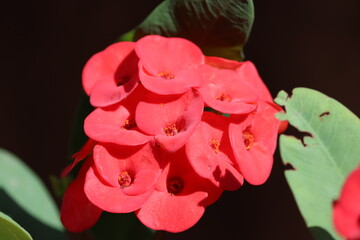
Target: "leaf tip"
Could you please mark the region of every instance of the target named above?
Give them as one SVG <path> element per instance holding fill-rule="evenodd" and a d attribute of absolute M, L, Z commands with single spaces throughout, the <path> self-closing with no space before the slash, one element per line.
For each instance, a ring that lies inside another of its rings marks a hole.
<path fill-rule="evenodd" d="M 281 106 L 285 106 L 285 103 L 289 97 L 288 93 L 287 93 L 283 90 L 281 90 L 278 94 L 276 98 L 275 97 L 274 102 Z"/>

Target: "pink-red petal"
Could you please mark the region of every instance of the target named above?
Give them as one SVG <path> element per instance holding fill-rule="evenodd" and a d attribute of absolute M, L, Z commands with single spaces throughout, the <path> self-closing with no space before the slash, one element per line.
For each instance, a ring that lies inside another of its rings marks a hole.
<path fill-rule="evenodd" d="M 252 112 L 256 107 L 257 96 L 252 88 L 248 86 L 245 79 L 240 78 L 236 72 L 232 70 L 215 68 L 208 65 L 201 66 L 199 71 L 201 71 L 203 79 L 204 79 L 203 84 L 199 89 L 199 91 L 204 99 L 205 103 L 212 108 L 219 111 L 223 113 L 232 114 L 242 114 Z"/>
<path fill-rule="evenodd" d="M 201 201 L 206 195 L 206 193 L 200 192 L 195 192 L 190 195 L 182 196 L 170 196 L 169 193 L 165 192 L 154 191 L 154 192 L 145 204 L 136 213 L 137 216 L 142 223 L 148 227 L 155 230 L 164 230 L 170 232 L 179 232 L 187 230 L 198 222 L 205 210 L 205 206 L 198 206 L 196 203 Z"/>
<path fill-rule="evenodd" d="M 149 35 L 144 37 L 137 41 L 135 49 L 136 53 L 146 69 L 150 73 L 155 76 L 166 71 L 177 75 L 177 73 L 185 69 L 190 69 L 195 67 L 204 62 L 204 57 L 199 47 L 193 43 L 188 40 L 181 38 L 168 38 L 156 35 Z"/>
<path fill-rule="evenodd" d="M 202 76 L 200 72 L 196 68 L 190 69 L 185 69 L 177 73 L 177 75 L 170 75 L 173 74 L 169 72 L 159 73 L 160 75 L 165 74 L 169 75 L 169 79 L 165 79 L 157 75 L 154 75 L 148 72 L 144 67 L 142 61 L 139 61 L 139 76 L 144 87 L 150 91 L 161 95 L 178 94 L 184 93 L 193 87 L 200 87 L 202 83 Z"/>
<path fill-rule="evenodd" d="M 146 135 L 138 129 L 135 114 L 135 109 L 141 97 L 145 94 L 146 90 L 140 85 L 129 97 L 120 104 L 118 104 L 105 108 L 97 108 L 85 119 L 84 126 L 85 133 L 91 138 L 99 142 L 112 143 L 123 145 L 131 145 L 131 146 L 144 144 L 152 139 L 152 136 Z"/>
<path fill-rule="evenodd" d="M 277 137 L 280 121 L 275 118 L 276 109 L 275 109 L 270 105 L 263 102 L 259 102 L 259 106 L 257 110 L 244 119 L 244 116 L 232 116 L 232 122 L 229 127 L 229 133 L 231 145 L 233 149 L 236 161 L 240 170 L 246 181 L 254 185 L 258 185 L 263 183 L 266 181 L 270 174 L 273 163 L 273 156 L 276 146 Z M 247 134 L 250 133 L 253 138 L 249 146 L 247 146 L 249 140 L 245 139 L 243 134 Z"/>
<path fill-rule="evenodd" d="M 116 84 L 113 76 L 109 75 L 105 77 L 100 81 L 95 84 L 91 93 L 90 98 L 90 105 L 97 107 L 105 107 L 119 102 L 126 98 L 130 94 L 131 94 L 138 85 L 139 81 L 138 75 L 134 71 L 133 75 L 127 76 L 125 82 L 122 84 Z"/>
<path fill-rule="evenodd" d="M 141 194 L 153 187 L 161 172 L 158 154 L 158 147 L 152 147 L 149 143 L 142 146 L 133 147 L 114 145 L 97 145 L 94 149 L 94 157 L 95 167 L 99 176 L 108 184 L 113 187 L 119 188 L 118 176 L 125 171 L 131 178 L 131 185 L 121 189 L 126 195 L 136 195 Z"/>
<path fill-rule="evenodd" d="M 106 211 L 114 213 L 128 213 L 136 210 L 140 208 L 148 199 L 154 190 L 155 189 L 151 189 L 144 193 L 134 196 L 129 196 L 125 194 L 120 188 L 116 188 L 105 184 L 99 179 L 94 170 L 92 166 L 87 173 L 86 178 L 84 190 L 86 195 L 91 202 L 96 206 Z"/>
<path fill-rule="evenodd" d="M 136 124 L 135 117 L 129 112 L 133 109 L 129 109 L 123 105 L 116 105 L 109 108 L 104 109 L 100 108 L 95 109 L 85 120 L 84 125 L 84 129 L 87 136 L 99 142 L 122 144 L 130 145 L 131 146 L 144 144 L 152 139 L 152 137 L 143 133 L 136 128 Z M 127 123 L 129 123 L 129 127 L 126 127 Z M 131 127 L 132 123 L 135 127 Z"/>
<path fill-rule="evenodd" d="M 201 75 L 197 70 L 198 66 L 204 62 L 204 57 L 200 49 L 194 44 L 186 39 L 178 38 L 168 38 L 154 35 L 150 35 L 138 40 L 135 50 L 140 59 L 139 64 L 139 76 L 142 83 L 147 89 L 155 93 L 164 95 L 171 94 L 177 94 L 184 93 L 192 87 L 199 87 L 202 81 Z"/>
<path fill-rule="evenodd" d="M 88 140 L 85 144 L 80 150 L 80 151 L 72 155 L 71 158 L 74 159 L 73 163 L 64 168 L 61 174 L 62 179 L 63 178 L 68 175 L 73 168 L 81 161 L 91 154 L 96 143 L 94 140 L 90 139 L 88 139 Z"/>
<path fill-rule="evenodd" d="M 214 185 L 208 180 L 197 175 L 193 170 L 188 162 L 184 149 L 182 149 L 177 152 L 172 154 L 163 152 L 163 157 L 171 159 L 169 163 L 158 180 L 156 188 L 154 192 L 149 199 L 136 213 L 137 216 L 141 222 L 152 229 L 161 230 L 165 230 L 171 232 L 180 232 L 186 230 L 191 227 L 200 219 L 204 212 L 206 206 L 211 204 L 218 199 L 222 192 L 222 190 Z"/>
<path fill-rule="evenodd" d="M 85 178 L 84 174 L 89 168 L 92 161 L 91 159 L 85 162 L 81 169 L 77 179 L 72 182 L 67 189 L 64 195 L 61 208 L 61 213 L 60 218 L 62 222 L 66 229 L 72 232 L 80 232 L 85 230 L 91 227 L 96 223 L 100 216 L 102 212 L 102 210 L 91 203 L 86 196 L 84 192 L 84 186 Z"/>
<path fill-rule="evenodd" d="M 134 51 L 135 43 L 133 42 L 119 42 L 109 46 L 104 50 L 92 56 L 85 65 L 82 76 L 84 90 L 90 97 L 91 104 L 97 107 L 102 107 L 110 105 L 120 101 L 129 95 L 137 85 L 139 80 L 137 67 L 138 63 L 138 58 Z"/>
<path fill-rule="evenodd" d="M 250 61 L 245 61 L 240 67 L 236 69 L 236 71 L 239 75 L 241 79 L 247 83 L 249 87 L 253 89 L 253 90 L 257 95 L 259 99 L 259 100 L 264 101 L 272 102 L 273 100 L 271 95 L 268 89 L 265 84 L 262 80 L 258 73 L 258 72 L 254 64 Z"/>
<path fill-rule="evenodd" d="M 354 240 L 360 239 L 360 167 L 359 167 L 350 173 L 343 186 L 340 196 L 339 200 L 334 203 L 333 216 L 334 225 L 336 229 L 341 235 L 347 239 Z"/>
<path fill-rule="evenodd" d="M 162 147 L 168 151 L 174 152 L 181 148 L 186 142 L 188 138 L 194 131 L 201 119 L 204 105 L 201 97 L 195 90 L 191 90 L 181 95 L 159 95 L 151 93 L 150 92 L 144 96 L 142 101 L 138 104 L 135 115 L 139 129 L 150 135 L 154 135 L 157 143 Z"/>
<path fill-rule="evenodd" d="M 243 183 L 243 177 L 235 167 L 233 166 L 234 158 L 230 144 L 228 133 L 228 127 L 229 123 L 228 118 L 211 112 L 204 112 L 202 121 L 189 139 L 186 145 L 186 153 L 193 168 L 199 175 L 210 180 L 217 186 L 225 190 L 235 190 L 241 187 Z"/>

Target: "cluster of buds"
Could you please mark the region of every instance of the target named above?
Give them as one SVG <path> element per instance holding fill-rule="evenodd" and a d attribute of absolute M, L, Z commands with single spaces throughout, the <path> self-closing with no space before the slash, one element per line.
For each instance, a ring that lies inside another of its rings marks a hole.
<path fill-rule="evenodd" d="M 83 71 L 83 87 L 95 109 L 85 120 L 84 129 L 89 141 L 76 156 L 73 164 L 64 170 L 65 176 L 79 160 L 85 159 L 77 178 L 69 187 L 65 193 L 61 211 L 61 220 L 70 231 L 77 232 L 85 230 L 95 224 L 103 211 L 114 213 L 125 213 L 134 212 L 140 221 L 149 228 L 174 232 L 183 231 L 193 226 L 203 215 L 206 207 L 215 202 L 225 190 L 235 190 L 241 187 L 245 179 L 248 183 L 256 185 L 264 183 L 269 176 L 272 166 L 278 131 L 283 125 L 274 115 L 282 109 L 274 104 L 271 95 L 259 76 L 255 66 L 249 61 L 239 62 L 216 57 L 204 56 L 201 50 L 190 41 L 180 38 L 167 38 L 155 35 L 149 35 L 135 42 L 119 42 L 94 55 L 87 63 Z"/>

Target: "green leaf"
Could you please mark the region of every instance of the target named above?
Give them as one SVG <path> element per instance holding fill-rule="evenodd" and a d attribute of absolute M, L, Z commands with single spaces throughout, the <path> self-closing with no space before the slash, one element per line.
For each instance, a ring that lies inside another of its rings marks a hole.
<path fill-rule="evenodd" d="M 131 31 L 125 33 L 118 38 L 116 42 L 123 41 L 134 41 L 135 30 L 131 30 Z"/>
<path fill-rule="evenodd" d="M 50 175 L 49 177 L 53 191 L 56 197 L 61 198 L 62 198 L 67 188 L 74 179 L 70 176 L 69 175 L 63 178 L 59 178 L 59 177 L 54 175 Z"/>
<path fill-rule="evenodd" d="M 103 212 L 101 217 L 98 223 L 93 227 L 92 231 L 96 238 L 97 239 L 113 239 L 136 240 L 150 240 L 154 238 L 156 231 L 146 227 L 137 219 L 134 213 L 122 214 L 114 214 Z"/>
<path fill-rule="evenodd" d="M 337 199 L 342 185 L 346 177 L 358 164 L 360 160 L 360 149 L 358 145 L 360 137 L 360 119 L 340 103 L 333 99 L 317 91 L 304 88 L 295 88 L 291 97 L 283 91 L 280 92 L 275 100 L 278 104 L 284 106 L 286 113 L 280 114 L 279 119 L 288 120 L 290 124 L 296 128 L 305 135 L 302 140 L 292 136 L 280 135 L 280 152 L 284 163 L 290 163 L 294 169 L 285 171 L 285 175 L 299 207 L 308 227 L 312 227 L 312 233 L 315 239 L 340 239 L 333 228 L 332 221 L 332 202 Z"/>
<path fill-rule="evenodd" d="M 64 230 L 59 218 L 59 213 L 56 205 L 45 186 L 36 174 L 17 157 L 4 149 L 0 149 L 0 210 L 9 215 L 30 232 L 35 239 L 65 239 Z"/>
<path fill-rule="evenodd" d="M 18 224 L 12 219 L 8 216 L 1 212 L 0 213 L 0 239 L 5 240 L 32 240 L 32 238 L 29 233 Z"/>
<path fill-rule="evenodd" d="M 254 18 L 254 8 L 252 0 L 165 0 L 144 20 L 136 30 L 135 39 L 138 39 L 146 35 L 154 34 L 169 37 L 180 37 L 188 39 L 198 45 L 203 51 L 205 55 L 218 56 L 230 59 L 239 60 L 243 59 L 243 48 L 249 36 L 252 26 Z"/>

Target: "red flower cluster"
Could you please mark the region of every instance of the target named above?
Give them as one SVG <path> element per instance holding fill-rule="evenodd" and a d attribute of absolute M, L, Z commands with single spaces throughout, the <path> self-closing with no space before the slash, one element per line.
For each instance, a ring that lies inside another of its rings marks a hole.
<path fill-rule="evenodd" d="M 360 166 L 350 174 L 346 180 L 341 192 L 339 200 L 334 202 L 333 211 L 333 217 L 334 225 L 336 229 L 342 236 L 348 240 L 360 240 Z"/>
<path fill-rule="evenodd" d="M 184 231 L 194 225 L 202 216 L 207 206 L 215 202 L 224 190 L 236 190 L 242 186 L 244 179 L 251 184 L 263 184 L 269 176 L 273 162 L 273 155 L 280 123 L 273 115 L 281 109 L 273 103 L 270 93 L 260 78 L 254 65 L 250 62 L 237 62 L 215 57 L 206 57 L 196 45 L 185 39 L 149 35 L 136 42 L 119 42 L 94 55 L 85 66 L 83 73 L 83 85 L 92 105 L 97 108 L 85 119 L 84 129 L 90 140 L 77 155 L 73 164 L 66 169 L 64 175 L 79 161 L 89 155 L 82 167 L 77 179 L 71 184 L 65 194 L 61 212 L 62 223 L 71 231 L 81 231 L 95 224 L 102 211 L 117 213 L 134 212 L 141 222 L 152 229 L 174 232 Z"/>

